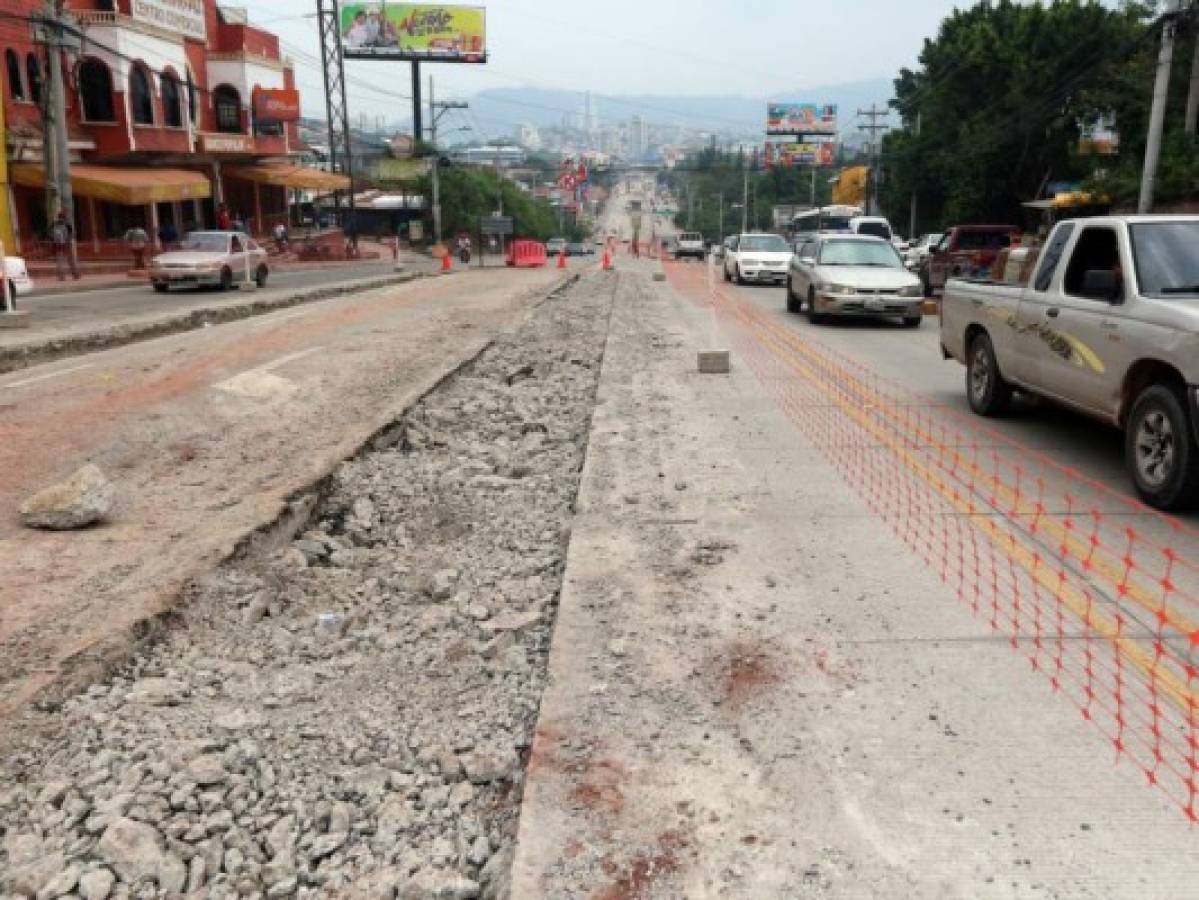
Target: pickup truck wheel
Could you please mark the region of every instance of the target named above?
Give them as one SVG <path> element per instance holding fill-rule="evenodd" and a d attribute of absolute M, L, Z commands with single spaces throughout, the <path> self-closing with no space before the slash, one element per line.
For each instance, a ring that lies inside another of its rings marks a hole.
<path fill-rule="evenodd" d="M 788 313 L 799 313 L 801 309 L 801 305 L 800 298 L 795 294 L 792 281 L 789 276 L 786 283 L 786 307 Z"/>
<path fill-rule="evenodd" d="M 985 334 L 979 334 L 971 344 L 967 363 L 967 392 L 971 408 L 978 415 L 992 417 L 1003 415 L 1010 408 L 1013 390 L 1001 375 L 991 339 Z"/>
<path fill-rule="evenodd" d="M 742 274 L 739 264 L 736 264 L 734 268 L 734 280 L 737 285 L 745 285 L 745 280 Z"/>
<path fill-rule="evenodd" d="M 1175 388 L 1159 384 L 1146 389 L 1135 402 L 1126 427 L 1126 459 L 1135 487 L 1144 501 L 1155 508 L 1170 511 L 1189 509 L 1199 503 L 1199 451 L 1183 398 Z"/>
<path fill-rule="evenodd" d="M 221 272 L 220 285 L 221 290 L 226 292 L 231 290 L 233 286 L 233 272 L 229 267 L 225 267 Z"/>
<path fill-rule="evenodd" d="M 732 280 L 728 270 L 727 264 L 723 264 L 722 267 L 724 281 L 727 283 Z"/>
<path fill-rule="evenodd" d="M 258 269 L 255 275 L 255 282 L 258 288 L 264 288 L 268 282 L 269 272 L 267 265 L 261 265 Z"/>
<path fill-rule="evenodd" d="M 925 299 L 929 299 L 933 297 L 933 290 L 928 272 L 926 271 L 921 271 L 920 278 Z"/>
<path fill-rule="evenodd" d="M 154 283 L 153 288 L 156 293 L 164 294 L 168 292 L 168 284 L 164 283 Z"/>
<path fill-rule="evenodd" d="M 907 317 L 903 319 L 903 327 L 910 329 L 919 329 L 923 320 L 923 315 L 915 315 L 917 316 Z"/>

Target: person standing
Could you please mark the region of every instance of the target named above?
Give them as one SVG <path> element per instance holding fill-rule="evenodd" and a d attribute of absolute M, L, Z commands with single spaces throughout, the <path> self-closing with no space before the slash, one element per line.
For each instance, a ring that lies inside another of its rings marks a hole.
<path fill-rule="evenodd" d="M 81 278 L 79 268 L 73 227 L 64 211 L 60 210 L 50 227 L 49 234 L 56 266 L 58 279 L 64 281 L 68 269 L 76 281 Z"/>
<path fill-rule="evenodd" d="M 232 219 L 226 205 L 221 204 L 217 213 L 217 228 L 221 231 L 228 231 L 232 230 Z"/>
<path fill-rule="evenodd" d="M 145 253 L 149 238 L 147 231 L 141 225 L 136 225 L 127 230 L 124 237 L 132 256 L 132 268 L 139 271 L 145 269 Z"/>

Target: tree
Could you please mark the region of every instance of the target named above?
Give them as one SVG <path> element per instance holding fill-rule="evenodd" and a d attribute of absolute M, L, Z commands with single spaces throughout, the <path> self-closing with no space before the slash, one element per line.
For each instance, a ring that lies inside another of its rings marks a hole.
<path fill-rule="evenodd" d="M 1081 125 L 1102 113 L 1115 113 L 1124 142 L 1120 161 L 1140 159 L 1151 76 L 1153 44 L 1147 6 L 1130 3 L 1115 11 L 1090 0 L 1055 0 L 1047 5 L 999 0 L 956 11 L 944 20 L 935 40 L 926 41 L 917 70 L 903 69 L 896 81 L 894 102 L 906 126 L 885 138 L 883 206 L 894 220 L 906 221 L 911 194 L 918 193 L 924 231 L 967 219 L 1021 222 L 1021 203 L 1039 196 L 1049 182 L 1082 182 L 1093 173 L 1096 163 L 1076 155 Z"/>

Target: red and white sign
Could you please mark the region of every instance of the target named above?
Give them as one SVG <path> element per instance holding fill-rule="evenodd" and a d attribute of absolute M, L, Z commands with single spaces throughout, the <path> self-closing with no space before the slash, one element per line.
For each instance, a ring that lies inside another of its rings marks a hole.
<path fill-rule="evenodd" d="M 567 172 L 560 176 L 558 180 L 558 184 L 561 189 L 565 191 L 572 191 L 576 188 L 577 184 L 576 176 L 571 172 Z"/>
<path fill-rule="evenodd" d="M 207 32 L 204 0 L 132 0 L 131 11 L 133 19 L 197 41 L 207 41 Z"/>
<path fill-rule="evenodd" d="M 295 122 L 301 117 L 300 96 L 297 89 L 268 89 L 256 88 L 253 94 L 254 118 L 259 122 Z"/>

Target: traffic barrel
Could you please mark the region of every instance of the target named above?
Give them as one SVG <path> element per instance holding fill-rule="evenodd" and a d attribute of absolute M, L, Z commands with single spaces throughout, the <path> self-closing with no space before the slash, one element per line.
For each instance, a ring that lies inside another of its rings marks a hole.
<path fill-rule="evenodd" d="M 449 274 L 452 270 L 452 266 L 451 255 L 447 252 L 442 258 L 441 274 Z"/>
<path fill-rule="evenodd" d="M 567 268 L 567 259 L 564 250 L 558 254 L 557 269 L 563 269 Z"/>

